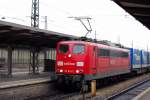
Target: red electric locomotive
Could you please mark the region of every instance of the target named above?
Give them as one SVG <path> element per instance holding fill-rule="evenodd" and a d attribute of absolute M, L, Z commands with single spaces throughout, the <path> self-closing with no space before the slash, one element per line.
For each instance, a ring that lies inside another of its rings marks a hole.
<path fill-rule="evenodd" d="M 89 42 L 81 41 L 62 41 L 64 42 L 59 42 L 57 46 L 57 50 L 56 67 L 56 73 L 58 77 L 58 80 L 69 81 L 79 81 L 81 80 L 81 76 L 84 75 L 84 79 L 87 80 L 99 79 L 112 76 L 128 73 L 130 72 L 130 66 L 129 68 L 130 63 L 129 50 L 121 48 L 109 46 L 101 44 Z"/>

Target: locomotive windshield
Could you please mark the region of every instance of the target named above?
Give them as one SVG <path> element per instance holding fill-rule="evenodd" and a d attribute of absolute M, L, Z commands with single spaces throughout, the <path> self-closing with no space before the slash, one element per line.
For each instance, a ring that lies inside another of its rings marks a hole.
<path fill-rule="evenodd" d="M 69 46 L 65 44 L 61 44 L 59 47 L 59 53 L 67 53 L 69 49 Z"/>
<path fill-rule="evenodd" d="M 79 54 L 79 53 L 83 54 L 85 51 L 85 46 L 81 44 L 76 44 L 75 46 L 74 44 L 73 51 L 74 54 Z"/>

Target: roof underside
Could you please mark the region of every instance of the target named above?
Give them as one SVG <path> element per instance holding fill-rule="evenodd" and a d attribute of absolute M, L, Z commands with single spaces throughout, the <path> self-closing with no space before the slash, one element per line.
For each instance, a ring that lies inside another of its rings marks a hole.
<path fill-rule="evenodd" d="M 64 40 L 69 40 L 76 39 L 77 37 L 70 35 L 68 35 L 61 33 L 50 31 L 39 29 L 34 28 L 22 25 L 20 25 L 8 22 L 0 21 L 0 44 L 1 48 L 3 46 L 11 45 L 14 46 L 18 45 L 16 46 L 21 46 L 38 47 L 47 47 L 54 48 L 56 47 L 56 43 L 59 41 Z"/>
<path fill-rule="evenodd" d="M 149 29 L 150 29 L 150 0 L 112 0 L 115 2 L 129 13 L 138 20 L 145 26 Z"/>

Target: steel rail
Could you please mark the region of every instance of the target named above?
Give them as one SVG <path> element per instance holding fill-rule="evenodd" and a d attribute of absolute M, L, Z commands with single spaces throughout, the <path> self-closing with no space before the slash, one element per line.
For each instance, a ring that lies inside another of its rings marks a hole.
<path fill-rule="evenodd" d="M 138 82 L 138 83 L 131 86 L 125 89 L 124 89 L 121 91 L 110 96 L 104 99 L 105 100 L 112 100 L 122 95 L 135 88 L 149 81 L 150 81 L 150 78 L 144 80 L 140 82 Z"/>

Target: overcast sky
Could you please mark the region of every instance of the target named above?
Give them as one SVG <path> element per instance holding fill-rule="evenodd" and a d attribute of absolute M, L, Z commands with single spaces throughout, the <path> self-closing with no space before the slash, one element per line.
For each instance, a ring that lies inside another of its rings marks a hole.
<path fill-rule="evenodd" d="M 109 40 L 115 42 L 119 42 L 127 46 L 131 47 L 132 41 L 133 40 L 134 47 L 146 49 L 146 45 L 148 44 L 150 49 L 150 43 L 149 39 L 150 35 L 150 31 L 144 26 L 139 22 L 137 21 L 111 0 L 40 0 L 40 28 L 44 29 L 44 17 L 42 16 L 48 16 L 48 30 L 79 36 L 83 36 L 87 33 L 85 29 L 79 21 L 69 18 L 67 18 L 72 16 L 76 17 L 83 16 L 88 16 L 92 18 L 91 22 L 92 28 L 93 29 L 92 33 L 87 36 L 90 37 L 94 37 L 95 31 L 96 30 L 97 37 L 98 39 L 102 39 Z M 30 26 L 31 6 L 32 0 L 0 0 L 0 18 L 4 17 L 7 19 L 2 19 L 0 20 L 8 21 L 21 24 Z"/>

